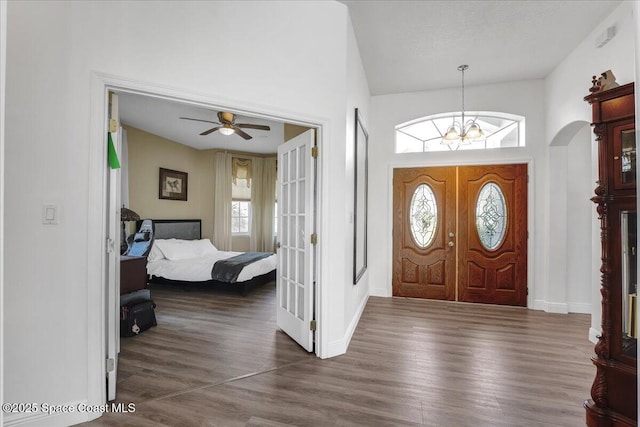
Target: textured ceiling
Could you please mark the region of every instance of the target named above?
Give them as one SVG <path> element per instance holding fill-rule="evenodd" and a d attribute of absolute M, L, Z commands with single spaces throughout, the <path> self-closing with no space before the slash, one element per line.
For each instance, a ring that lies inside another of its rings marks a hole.
<path fill-rule="evenodd" d="M 610 13 L 622 2 L 617 1 L 531 1 L 384 1 L 346 0 L 341 2 L 348 6 L 371 93 L 375 95 L 452 87 L 460 84 L 460 74 L 457 70 L 457 65 L 470 64 L 470 69 L 465 74 L 465 83 L 473 85 L 519 80 L 544 78 Z"/>

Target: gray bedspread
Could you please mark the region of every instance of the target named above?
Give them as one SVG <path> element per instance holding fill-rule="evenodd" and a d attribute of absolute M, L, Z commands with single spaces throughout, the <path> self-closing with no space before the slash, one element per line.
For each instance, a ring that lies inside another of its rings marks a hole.
<path fill-rule="evenodd" d="M 228 283 L 236 283 L 238 276 L 244 267 L 249 264 L 273 255 L 273 253 L 265 252 L 248 252 L 223 260 L 217 261 L 212 268 L 212 279 L 215 280 Z"/>

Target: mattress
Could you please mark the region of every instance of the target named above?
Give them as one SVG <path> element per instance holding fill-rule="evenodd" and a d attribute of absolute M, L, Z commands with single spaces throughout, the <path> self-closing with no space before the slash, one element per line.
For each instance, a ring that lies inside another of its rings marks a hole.
<path fill-rule="evenodd" d="M 196 258 L 192 258 L 175 260 L 161 259 L 147 262 L 147 273 L 151 276 L 161 277 L 172 280 L 195 282 L 202 282 L 212 280 L 212 269 L 216 261 L 233 257 L 241 254 L 241 252 L 221 251 L 216 251 L 215 253 Z M 244 282 L 250 280 L 255 277 L 268 273 L 276 269 L 278 255 L 274 254 L 270 256 L 257 261 L 244 267 L 238 276 L 237 282 Z"/>

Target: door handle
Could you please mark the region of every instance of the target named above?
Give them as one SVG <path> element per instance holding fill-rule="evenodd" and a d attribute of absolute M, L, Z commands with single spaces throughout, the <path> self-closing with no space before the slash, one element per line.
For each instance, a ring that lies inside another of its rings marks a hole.
<path fill-rule="evenodd" d="M 448 233 L 448 234 L 450 238 L 451 238 L 455 237 L 455 233 L 451 232 Z"/>
<path fill-rule="evenodd" d="M 454 247 L 454 243 L 453 241 L 449 241 L 448 244 L 449 247 Z"/>

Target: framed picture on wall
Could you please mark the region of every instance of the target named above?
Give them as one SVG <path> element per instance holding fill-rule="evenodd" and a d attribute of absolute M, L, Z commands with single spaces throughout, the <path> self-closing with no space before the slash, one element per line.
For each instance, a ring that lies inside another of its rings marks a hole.
<path fill-rule="evenodd" d="M 187 201 L 188 179 L 188 173 L 163 168 L 159 168 L 159 198 L 162 199 Z"/>
<path fill-rule="evenodd" d="M 357 284 L 360 279 L 364 274 L 367 268 L 367 231 L 368 171 L 368 134 L 363 124 L 357 107 L 355 110 L 355 144 L 354 185 L 354 236 L 353 259 L 353 285 Z"/>

